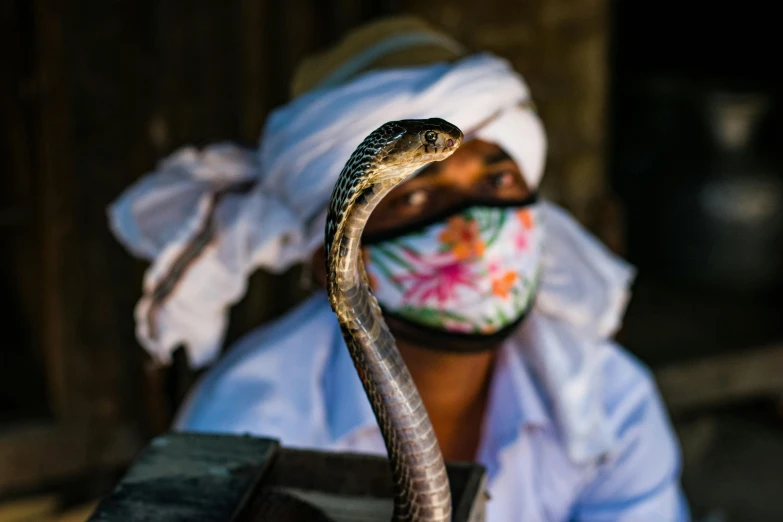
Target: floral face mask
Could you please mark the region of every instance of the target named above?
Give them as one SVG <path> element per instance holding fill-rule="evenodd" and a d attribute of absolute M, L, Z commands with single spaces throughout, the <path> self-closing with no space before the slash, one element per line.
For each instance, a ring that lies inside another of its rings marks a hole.
<path fill-rule="evenodd" d="M 427 329 L 459 336 L 484 338 L 498 334 L 516 325 L 530 308 L 535 294 L 542 247 L 542 232 L 535 198 L 514 206 L 471 206 L 443 220 L 391 238 L 365 241 L 364 260 L 371 289 L 386 314 Z"/>

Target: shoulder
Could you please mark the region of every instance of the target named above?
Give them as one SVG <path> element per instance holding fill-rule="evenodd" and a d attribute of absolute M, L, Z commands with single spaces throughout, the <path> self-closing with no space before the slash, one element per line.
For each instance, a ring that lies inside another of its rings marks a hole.
<path fill-rule="evenodd" d="M 602 377 L 604 404 L 605 408 L 612 418 L 622 417 L 628 413 L 628 408 L 632 409 L 647 403 L 651 400 L 658 400 L 658 389 L 651 369 L 644 363 L 620 345 L 611 341 L 606 341 L 601 344 L 602 355 Z"/>
<path fill-rule="evenodd" d="M 661 520 L 682 521 L 689 520 L 689 509 L 680 484 L 681 463 L 679 446 L 652 374 L 644 364 L 618 345 L 611 343 L 604 343 L 605 355 L 603 368 L 605 409 L 615 437 L 614 447 L 605 460 L 595 469 L 591 479 L 585 486 L 573 508 L 572 521 L 600 520 L 627 520 L 656 522 Z"/>
<path fill-rule="evenodd" d="M 291 445 L 312 445 L 318 442 L 320 432 L 324 429 L 320 420 L 324 417 L 321 385 L 321 375 L 332 350 L 336 323 L 325 298 L 317 294 L 283 316 L 249 333 L 234 346 L 227 355 L 205 374 L 188 396 L 175 421 L 175 429 L 183 430 L 241 434 L 246 433 L 277 438 Z"/>
<path fill-rule="evenodd" d="M 681 454 L 678 440 L 651 370 L 642 362 L 616 343 L 608 342 L 602 346 L 604 351 L 603 370 L 604 407 L 614 440 L 613 449 L 599 468 L 594 481 L 588 489 L 588 498 L 595 500 L 618 500 L 638 499 L 641 505 L 643 498 L 657 509 L 675 509 L 679 502 L 679 478 L 681 470 Z"/>
<path fill-rule="evenodd" d="M 605 342 L 602 347 L 604 352 L 602 381 L 604 408 L 616 440 L 615 458 L 624 455 L 629 458 L 631 448 L 636 448 L 638 454 L 656 454 L 669 456 L 669 465 L 673 465 L 680 454 L 674 431 L 653 374 L 649 367 L 621 346 L 613 342 Z"/>

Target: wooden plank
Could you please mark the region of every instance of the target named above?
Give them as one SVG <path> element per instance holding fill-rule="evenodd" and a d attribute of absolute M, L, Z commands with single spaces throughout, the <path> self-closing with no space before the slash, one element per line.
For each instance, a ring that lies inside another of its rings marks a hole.
<path fill-rule="evenodd" d="M 0 504 L 0 521 L 7 522 L 84 522 L 96 508 L 97 502 L 89 502 L 63 510 L 62 500 L 57 494 L 48 494 L 10 501 Z"/>
<path fill-rule="evenodd" d="M 101 501 L 89 522 L 132 522 L 153 519 L 162 522 L 187 521 L 234 522 L 254 522 L 262 519 L 262 509 L 273 495 L 282 494 L 289 506 L 303 500 L 307 509 L 317 508 L 335 522 L 384 521 L 390 520 L 392 505 L 392 480 L 387 458 L 375 455 L 324 452 L 280 447 L 275 440 L 248 436 L 218 435 L 190 432 L 172 432 L 155 439 L 139 456 L 111 494 Z M 467 463 L 447 463 L 454 507 L 453 522 L 475 522 L 483 520 L 486 472 L 482 465 Z"/>
<path fill-rule="evenodd" d="M 135 427 L 127 425 L 112 426 L 101 431 L 87 425 L 33 424 L 0 433 L 0 496 L 5 496 L 99 470 L 118 469 L 130 463 L 144 443 Z M 102 444 L 96 444 L 97 440 L 106 441 Z"/>
<path fill-rule="evenodd" d="M 147 520 L 162 522 L 186 521 L 191 522 L 228 522 L 232 519 L 267 468 L 278 446 L 277 441 L 250 437 L 178 433 L 170 433 L 156 438 L 138 458 L 112 493 L 99 504 L 89 522 L 131 522 Z"/>
<path fill-rule="evenodd" d="M 778 344 L 752 350 L 744 350 L 733 353 L 703 358 L 690 362 L 671 365 L 657 370 L 655 376 L 662 395 L 667 405 L 674 414 L 699 408 L 709 407 L 767 395 L 779 396 L 783 390 L 783 344 Z"/>
<path fill-rule="evenodd" d="M 68 174 L 70 159 L 67 136 L 69 125 L 68 103 L 65 91 L 65 71 L 62 4 L 54 1 L 37 1 L 35 5 L 35 27 L 37 56 L 35 84 L 37 96 L 38 119 L 35 123 L 37 170 L 36 182 L 40 195 L 39 205 L 40 211 L 37 219 L 42 265 L 40 277 L 43 291 L 41 310 L 42 340 L 46 356 L 49 402 L 57 415 L 64 415 L 77 410 L 67 372 L 68 347 L 76 342 L 75 326 L 72 314 L 77 311 L 70 304 L 81 302 L 80 287 L 81 272 L 68 255 L 69 245 L 77 235 L 73 218 L 75 202 L 74 186 Z"/>
<path fill-rule="evenodd" d="M 0 521 L 5 522 L 28 522 L 32 520 L 42 520 L 57 510 L 59 504 L 59 500 L 56 495 L 47 495 L 28 498 L 18 499 L 0 504 Z"/>
<path fill-rule="evenodd" d="M 84 522 L 95 510 L 97 503 L 95 502 L 91 502 L 86 504 L 71 508 L 65 511 L 58 510 L 58 511 L 47 516 L 36 519 L 37 522 Z"/>
<path fill-rule="evenodd" d="M 266 43 L 269 38 L 268 20 L 268 2 L 260 2 L 256 0 L 240 0 L 238 30 L 242 38 L 241 43 L 241 68 L 240 73 L 241 95 L 240 136 L 244 143 L 253 144 L 258 143 L 265 119 L 270 107 L 268 90 L 270 81 L 278 81 L 274 75 L 274 67 L 265 58 Z"/>
<path fill-rule="evenodd" d="M 17 1 L 2 2 L 0 9 L 0 47 L 11 50 L 4 61 L 4 79 L 0 84 L 0 131 L 2 135 L 0 161 L 0 169 L 3 173 L 0 183 L 0 249 L 0 295 L 11 301 L 0 322 L 5 344 L 0 369 L 0 423 L 38 418 L 47 414 L 48 398 L 40 335 L 41 319 L 41 258 L 38 248 L 36 224 L 35 146 L 32 127 L 36 117 L 35 104 L 35 72 L 31 53 L 25 51 L 34 42 L 32 5 Z"/>

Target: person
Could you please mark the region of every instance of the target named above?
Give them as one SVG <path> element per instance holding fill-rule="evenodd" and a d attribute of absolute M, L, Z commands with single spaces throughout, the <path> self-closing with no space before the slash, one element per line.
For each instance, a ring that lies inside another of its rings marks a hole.
<path fill-rule="evenodd" d="M 462 128 L 466 142 L 447 160 L 429 165 L 395 189 L 374 209 L 363 235 L 364 258 L 371 285 L 421 395 L 445 459 L 483 463 L 488 473 L 487 521 L 684 521 L 690 516 L 680 484 L 681 451 L 649 369 L 612 340 L 628 302 L 635 269 L 607 250 L 563 209 L 537 195 L 546 157 L 547 138 L 523 78 L 504 60 L 490 53 L 469 53 L 459 44 L 415 17 L 378 20 L 349 33 L 339 44 L 302 62 L 292 83 L 292 99 L 268 116 L 257 151 L 226 143 L 177 151 L 115 201 L 110 209 L 111 228 L 132 253 L 152 260 L 136 312 L 138 340 L 163 364 L 181 344 L 196 367 L 211 364 L 220 352 L 227 307 L 241 298 L 247 276 L 260 267 L 276 274 L 299 262 L 310 268 L 317 290 L 294 310 L 246 335 L 206 372 L 176 416 L 174 429 L 270 436 L 291 447 L 386 454 L 382 438 L 326 297 L 323 243 L 326 206 L 340 170 L 361 140 L 381 124 L 395 119 L 440 117 Z"/>

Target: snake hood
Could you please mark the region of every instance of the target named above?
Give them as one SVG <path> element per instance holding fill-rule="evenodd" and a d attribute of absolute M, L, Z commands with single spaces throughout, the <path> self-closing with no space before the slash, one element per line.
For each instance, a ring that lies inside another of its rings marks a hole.
<path fill-rule="evenodd" d="M 394 178 L 400 175 L 404 167 L 404 177 L 408 177 L 431 162 L 445 160 L 461 145 L 463 138 L 463 132 L 452 124 L 440 118 L 430 118 L 425 120 L 402 120 L 389 122 L 383 125 L 365 139 L 348 161 L 346 168 L 356 168 L 362 161 L 370 164 L 367 181 L 376 181 L 381 178 Z"/>
<path fill-rule="evenodd" d="M 377 183 L 386 182 L 389 190 L 431 162 L 445 160 L 461 145 L 463 138 L 463 132 L 451 123 L 439 118 L 430 118 L 425 120 L 403 120 L 388 122 L 367 136 L 357 148 L 346 163 L 335 186 L 328 211 L 329 215 L 326 225 L 326 235 L 325 248 L 328 257 L 338 222 L 342 219 L 346 207 L 368 186 Z"/>
<path fill-rule="evenodd" d="M 426 120 L 402 120 L 385 124 L 376 131 L 379 135 L 393 135 L 394 139 L 385 149 L 386 157 L 383 161 L 384 169 L 398 171 L 400 168 L 414 166 L 415 171 L 434 161 L 441 161 L 449 157 L 461 145 L 463 137 L 462 131 L 444 119 L 438 118 L 430 118 Z M 370 143 L 377 139 L 379 143 L 384 143 L 380 138 L 371 138 Z"/>

